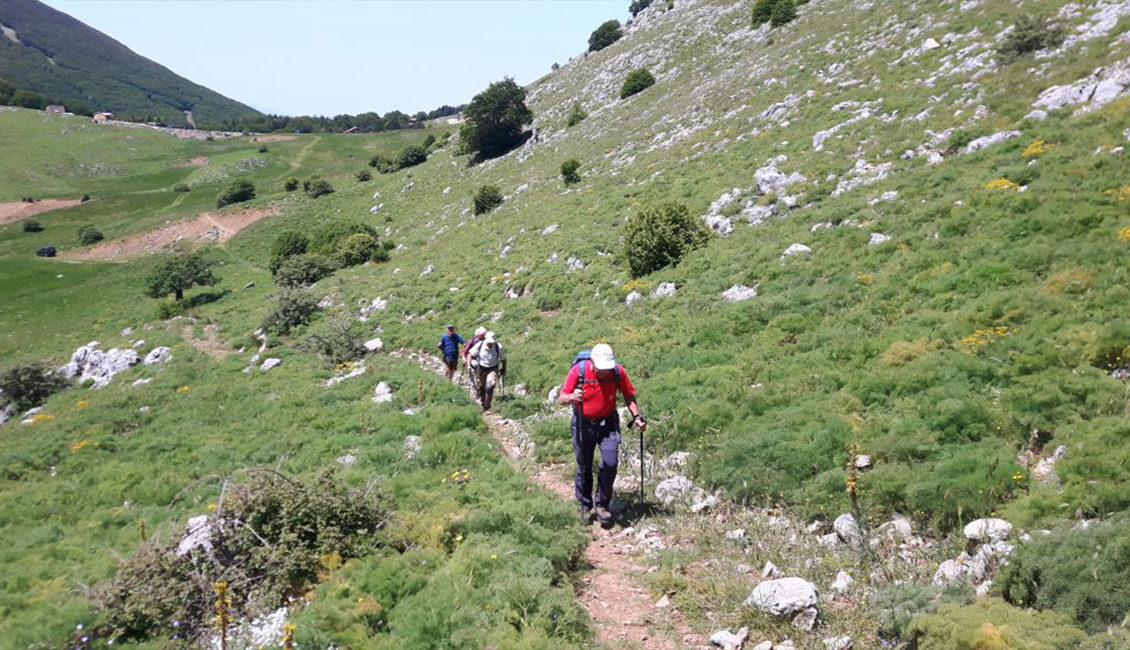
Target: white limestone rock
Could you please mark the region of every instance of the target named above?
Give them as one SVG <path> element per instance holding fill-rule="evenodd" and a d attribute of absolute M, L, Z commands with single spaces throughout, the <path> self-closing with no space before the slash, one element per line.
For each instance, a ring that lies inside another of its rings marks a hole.
<path fill-rule="evenodd" d="M 719 630 L 710 636 L 710 642 L 723 650 L 740 650 L 748 637 L 749 632 L 748 627 L 743 627 L 733 634 L 727 629 Z"/>
<path fill-rule="evenodd" d="M 998 518 L 981 518 L 970 522 L 964 527 L 963 532 L 966 538 L 973 542 L 984 543 L 1001 541 L 1007 539 L 1012 535 L 1013 527 L 1009 522 Z"/>
<path fill-rule="evenodd" d="M 150 351 L 143 360 L 144 365 L 149 366 L 166 362 L 172 359 L 170 347 L 160 346 Z"/>
<path fill-rule="evenodd" d="M 391 402 L 393 398 L 393 392 L 390 386 L 386 382 L 382 381 L 377 384 L 372 401 L 375 403 L 384 403 Z"/>
<path fill-rule="evenodd" d="M 748 300 L 757 297 L 758 293 L 758 286 L 750 287 L 739 284 L 734 286 L 723 292 L 722 297 L 728 302 L 736 302 Z"/>

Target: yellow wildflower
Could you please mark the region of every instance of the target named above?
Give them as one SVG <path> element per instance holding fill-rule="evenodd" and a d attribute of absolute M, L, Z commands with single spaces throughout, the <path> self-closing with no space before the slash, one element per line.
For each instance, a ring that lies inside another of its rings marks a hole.
<path fill-rule="evenodd" d="M 180 387 L 176 389 L 176 393 L 181 394 L 185 394 L 190 392 L 191 391 L 191 387 L 187 385 Z"/>
<path fill-rule="evenodd" d="M 48 422 L 54 420 L 57 416 L 50 414 L 46 414 L 39 413 L 30 417 L 36 423 Z"/>
<path fill-rule="evenodd" d="M 984 189 L 993 190 L 1016 191 L 1021 187 L 1016 183 L 1004 177 L 992 180 L 985 184 Z"/>
<path fill-rule="evenodd" d="M 860 284 L 869 285 L 873 284 L 874 278 L 871 274 L 867 273 L 856 273 L 856 279 Z"/>
<path fill-rule="evenodd" d="M 1055 148 L 1055 145 L 1049 144 L 1042 140 L 1035 140 L 1023 150 L 1022 155 L 1025 157 L 1031 157 L 1043 154 Z"/>
<path fill-rule="evenodd" d="M 464 538 L 462 534 L 458 534 L 455 539 L 456 542 L 462 542 Z"/>
<path fill-rule="evenodd" d="M 216 510 L 218 506 L 216 503 L 211 503 L 207 505 L 207 510 L 211 512 Z"/>
<path fill-rule="evenodd" d="M 1130 225 L 1119 230 L 1117 235 L 1117 239 L 1122 242 L 1130 242 Z"/>
<path fill-rule="evenodd" d="M 76 405 L 77 408 L 87 408 L 91 405 L 90 401 L 86 399 L 82 399 L 77 402 Z"/>
<path fill-rule="evenodd" d="M 85 439 L 77 441 L 70 446 L 70 450 L 72 454 L 76 454 L 83 449 L 90 445 L 90 441 Z"/>
<path fill-rule="evenodd" d="M 1120 187 L 1106 190 L 1105 194 L 1113 197 L 1120 202 L 1130 200 L 1130 185 L 1124 185 Z"/>
<path fill-rule="evenodd" d="M 491 560 L 497 560 L 498 558 L 497 554 L 492 554 L 490 557 Z"/>

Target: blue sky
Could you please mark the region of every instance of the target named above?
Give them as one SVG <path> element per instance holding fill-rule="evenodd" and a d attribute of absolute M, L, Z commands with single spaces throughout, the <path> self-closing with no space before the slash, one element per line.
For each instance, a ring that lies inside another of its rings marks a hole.
<path fill-rule="evenodd" d="M 629 0 L 44 0 L 49 5 L 105 33 L 134 50 L 193 81 L 262 110 L 294 115 L 356 113 L 372 110 L 382 113 L 395 109 L 410 113 L 467 101 L 490 82 L 509 75 L 524 85 L 547 73 L 552 62 L 562 62 L 586 49 L 589 33 L 610 17 L 626 21 Z"/>

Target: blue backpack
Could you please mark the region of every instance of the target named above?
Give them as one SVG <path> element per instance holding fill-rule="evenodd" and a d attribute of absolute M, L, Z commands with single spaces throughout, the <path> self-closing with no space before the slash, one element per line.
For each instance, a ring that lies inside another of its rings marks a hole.
<path fill-rule="evenodd" d="M 579 351 L 571 365 L 578 366 L 578 385 L 582 385 L 586 382 L 597 382 L 597 379 L 587 380 L 585 377 L 588 363 L 591 359 L 591 348 Z M 619 386 L 620 377 L 618 364 L 614 369 L 616 385 Z"/>

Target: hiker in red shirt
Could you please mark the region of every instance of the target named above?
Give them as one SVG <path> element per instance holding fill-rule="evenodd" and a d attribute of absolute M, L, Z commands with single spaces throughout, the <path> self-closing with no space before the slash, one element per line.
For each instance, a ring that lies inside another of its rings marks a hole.
<path fill-rule="evenodd" d="M 595 450 L 599 445 L 600 455 L 595 506 L 598 519 L 603 526 L 611 525 L 612 516 L 609 510 L 618 463 L 618 449 L 621 439 L 619 416 L 617 409 L 617 392 L 622 393 L 626 405 L 640 431 L 644 431 L 647 425 L 636 399 L 636 391 L 623 367 L 616 362 L 611 347 L 606 344 L 597 344 L 586 359 L 584 352 L 578 356 L 565 381 L 559 399 L 560 404 L 574 406 L 571 428 L 573 445 L 577 464 L 575 483 L 575 496 L 580 503 L 582 522 L 590 523 L 594 504 L 592 493 L 592 467 Z"/>

